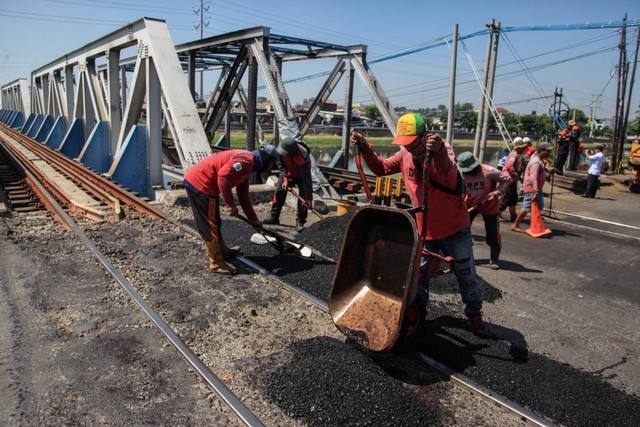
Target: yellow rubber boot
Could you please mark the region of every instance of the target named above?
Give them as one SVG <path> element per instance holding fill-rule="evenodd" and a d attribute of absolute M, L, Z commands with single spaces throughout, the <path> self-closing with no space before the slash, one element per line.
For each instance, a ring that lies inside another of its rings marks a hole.
<path fill-rule="evenodd" d="M 222 253 L 222 244 L 210 242 L 205 242 L 207 253 L 209 257 L 210 263 L 210 270 L 214 272 L 219 274 L 232 275 L 236 273 L 235 268 L 225 262 Z"/>

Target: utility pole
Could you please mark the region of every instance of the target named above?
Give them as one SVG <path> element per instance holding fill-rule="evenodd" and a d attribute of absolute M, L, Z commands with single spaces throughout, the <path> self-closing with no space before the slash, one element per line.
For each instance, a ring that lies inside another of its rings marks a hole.
<path fill-rule="evenodd" d="M 563 90 L 561 87 L 559 92 L 556 86 L 554 93 L 554 100 L 551 109 L 553 124 L 554 129 L 560 130 L 566 126 L 566 125 L 562 116 L 565 106 L 566 106 L 566 113 L 567 119 L 570 109 L 565 104 L 562 100 L 563 96 Z"/>
<path fill-rule="evenodd" d="M 479 152 L 483 121 L 484 107 L 486 100 L 486 89 L 488 80 L 489 70 L 494 34 L 493 29 L 495 25 L 495 19 L 492 19 L 490 24 L 486 26 L 490 29 L 489 33 L 487 49 L 485 59 L 485 66 L 483 74 L 482 88 L 481 89 L 482 94 L 480 103 L 475 134 L 473 154 L 477 157 Z M 453 111 L 449 111 L 450 115 L 454 113 Z"/>
<path fill-rule="evenodd" d="M 499 21 L 496 26 L 492 27 L 491 31 L 495 33 L 489 74 L 488 85 L 486 89 L 487 93 L 484 106 L 484 111 L 485 109 L 483 120 L 484 120 L 482 136 L 480 144 L 478 157 L 481 163 L 484 162 L 484 154 L 486 150 L 487 138 L 490 122 L 492 108 L 493 104 L 492 100 L 497 66 L 497 58 L 499 39 L 501 27 L 501 23 Z M 498 120 L 496 116 L 496 126 L 501 126 Z"/>
<path fill-rule="evenodd" d="M 455 95 L 456 74 L 457 62 L 458 29 L 458 24 L 454 24 L 454 29 L 451 64 L 450 79 L 450 88 L 449 111 L 447 129 L 446 140 L 449 145 L 453 146 L 453 135 L 454 117 Z"/>
<path fill-rule="evenodd" d="M 595 131 L 597 127 L 597 121 L 596 117 L 598 116 L 598 111 L 600 99 L 602 96 L 603 92 L 593 94 L 594 98 L 591 104 L 591 114 L 590 129 L 590 133 L 589 137 L 592 138 L 595 136 Z"/>
<path fill-rule="evenodd" d="M 200 17 L 199 22 L 194 24 L 195 28 L 200 30 L 200 39 L 204 39 L 204 26 L 208 27 L 209 23 L 209 18 L 205 16 L 205 12 L 208 12 L 210 5 L 210 1 L 200 0 L 200 4 L 199 8 L 194 9 L 194 13 Z M 204 100 L 203 85 L 203 77 L 204 69 L 201 69 L 200 74 L 200 90 L 199 94 L 201 100 Z"/>
<path fill-rule="evenodd" d="M 616 104 L 614 126 L 614 132 L 612 146 L 612 157 L 611 166 L 613 171 L 617 171 L 619 161 L 621 160 L 620 149 L 621 141 L 624 137 L 623 129 L 624 103 L 626 91 L 627 62 L 626 49 L 626 27 L 623 26 L 621 32 L 621 40 L 618 47 L 619 48 L 618 79 L 617 85 Z M 626 22 L 627 17 L 626 13 L 623 22 Z"/>
<path fill-rule="evenodd" d="M 626 110 L 624 114 L 623 123 L 623 128 L 624 132 L 622 141 L 620 142 L 619 157 L 619 163 L 616 172 L 619 173 L 622 160 L 624 153 L 624 146 L 626 141 L 626 137 L 629 113 L 630 113 L 632 93 L 635 79 L 636 68 L 638 60 L 638 52 L 640 48 L 640 27 L 637 31 L 636 44 L 631 74 L 630 78 L 628 95 L 626 105 Z"/>

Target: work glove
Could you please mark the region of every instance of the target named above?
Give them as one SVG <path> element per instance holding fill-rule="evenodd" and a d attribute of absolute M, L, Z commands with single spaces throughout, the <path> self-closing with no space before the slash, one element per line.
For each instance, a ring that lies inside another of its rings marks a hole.
<path fill-rule="evenodd" d="M 302 205 L 305 209 L 312 209 L 313 203 L 313 201 L 311 200 L 305 200 Z"/>

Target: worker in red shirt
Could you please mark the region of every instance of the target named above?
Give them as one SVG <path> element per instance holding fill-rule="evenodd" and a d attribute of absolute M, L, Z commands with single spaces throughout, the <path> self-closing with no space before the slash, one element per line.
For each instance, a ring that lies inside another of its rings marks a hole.
<path fill-rule="evenodd" d="M 511 177 L 507 171 L 501 171 L 491 166 L 481 163 L 472 153 L 467 151 L 460 154 L 457 159 L 459 170 L 463 173 L 466 185 L 465 201 L 468 209 L 471 224 L 478 214 L 482 215 L 485 227 L 486 242 L 490 249 L 490 260 L 489 267 L 495 270 L 499 269 L 499 257 L 502 245 L 500 236 L 498 215 L 500 206 L 500 200 L 511 183 Z"/>
<path fill-rule="evenodd" d="M 530 160 L 525 171 L 523 183 L 524 196 L 522 208 L 518 214 L 511 228 L 512 231 L 525 232 L 520 226 L 520 224 L 531 210 L 531 205 L 536 202 L 541 213 L 544 209 L 543 188 L 546 180 L 547 172 L 551 173 L 556 173 L 556 168 L 552 167 L 547 171 L 547 161 L 553 148 L 548 142 L 543 142 L 538 145 L 537 152 Z"/>
<path fill-rule="evenodd" d="M 402 173 L 407 192 L 414 207 L 423 206 L 424 169 L 423 163 L 428 151 L 430 153 L 429 174 L 430 178 L 427 196 L 427 229 L 422 231 L 423 212 L 416 213 L 416 221 L 420 235 L 425 237 L 423 249 L 432 253 L 443 252 L 445 256 L 450 256 L 454 258 L 452 269 L 457 279 L 462 299 L 465 305 L 465 313 L 469 320 L 474 333 L 484 332 L 485 326 L 482 317 L 482 293 L 473 255 L 469 216 L 463 197 L 465 192 L 464 181 L 457 169 L 454 152 L 451 146 L 445 143 L 439 135 L 429 133 L 422 118 L 416 114 L 405 114 L 397 122 L 397 135 L 392 144 L 400 146 L 400 150 L 389 158 L 383 159 L 373 150 L 363 134 L 353 131 L 349 141 L 360 146 L 362 156 L 370 169 L 377 177 Z M 419 283 L 419 294 L 428 303 L 429 291 L 428 269 L 434 257 L 423 253 L 421 261 Z"/>
<path fill-rule="evenodd" d="M 231 265 L 227 264 L 224 258 L 237 255 L 239 247 L 229 248 L 224 242 L 221 230 L 220 203 L 220 194 L 224 201 L 228 214 L 237 218 L 239 214 L 232 191 L 235 186 L 238 201 L 249 222 L 255 227 L 263 226 L 253 208 L 249 195 L 249 179 L 253 172 L 261 173 L 274 168 L 276 161 L 275 146 L 262 146 L 259 150 L 250 151 L 237 149 L 219 152 L 209 155 L 188 169 L 183 181 L 193 213 L 197 229 L 205 244 L 210 263 L 210 270 L 220 274 L 235 274 L 235 270 Z"/>
<path fill-rule="evenodd" d="M 310 150 L 302 141 L 299 141 L 292 137 L 288 137 L 281 141 L 276 150 L 281 159 L 284 170 L 280 175 L 276 185 L 276 190 L 273 195 L 271 212 L 269 217 L 262 222 L 265 224 L 280 224 L 279 218 L 286 199 L 288 189 L 294 186 L 298 187 L 300 198 L 297 203 L 296 230 L 299 232 L 303 230 L 308 216 L 308 209 L 312 208 L 313 195 Z"/>
<path fill-rule="evenodd" d="M 524 155 L 530 158 L 536 153 L 536 147 L 534 147 L 532 141 L 527 137 L 523 138 L 523 140 L 526 145 L 526 146 L 524 150 Z"/>
<path fill-rule="evenodd" d="M 501 200 L 499 209 L 500 211 L 500 216 L 508 207 L 510 215 L 510 221 L 513 222 L 517 216 L 516 207 L 518 200 L 518 188 L 517 184 L 520 179 L 522 170 L 523 154 L 524 150 L 528 147 L 526 143 L 530 143 L 529 138 L 523 138 L 517 137 L 514 141 L 513 149 L 507 157 L 503 170 L 508 173 L 511 179 L 511 182 Z M 535 146 L 532 151 L 535 152 Z"/>

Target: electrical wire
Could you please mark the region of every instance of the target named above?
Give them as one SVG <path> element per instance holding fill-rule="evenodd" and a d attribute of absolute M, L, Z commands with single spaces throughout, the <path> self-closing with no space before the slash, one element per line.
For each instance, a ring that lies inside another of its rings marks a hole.
<path fill-rule="evenodd" d="M 540 97 L 544 97 L 544 92 L 542 88 L 533 75 L 527 67 L 525 63 L 520 56 L 511 42 L 506 33 L 502 37 L 506 44 L 509 49 L 524 73 L 531 83 L 534 89 Z"/>
<path fill-rule="evenodd" d="M 485 101 L 488 105 L 491 113 L 496 123 L 501 136 L 508 150 L 512 149 L 513 140 L 511 139 L 511 135 L 506 126 L 501 116 L 497 113 L 497 109 L 490 94 L 487 92 L 487 88 L 481 80 L 474 62 L 463 40 L 461 43 L 474 74 L 481 90 L 484 96 Z M 480 107 L 484 109 L 484 106 Z"/>

